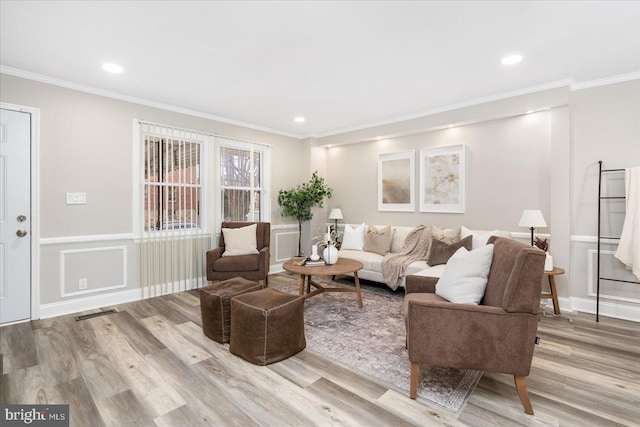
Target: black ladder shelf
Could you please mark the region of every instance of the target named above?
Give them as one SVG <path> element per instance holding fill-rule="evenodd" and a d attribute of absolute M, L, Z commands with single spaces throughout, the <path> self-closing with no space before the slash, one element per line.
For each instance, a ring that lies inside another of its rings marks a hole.
<path fill-rule="evenodd" d="M 603 239 L 616 240 L 620 240 L 620 237 L 603 237 L 601 234 L 601 206 L 603 200 L 626 199 L 626 196 L 602 196 L 602 183 L 603 173 L 620 172 L 624 172 L 626 169 L 603 169 L 602 165 L 603 161 L 598 161 L 599 165 L 598 205 L 598 223 L 597 228 L 598 232 L 597 245 L 597 275 L 596 308 L 596 322 L 599 322 L 599 312 L 600 290 L 600 280 L 604 280 L 618 282 L 633 283 L 640 284 L 640 282 L 602 277 L 600 273 L 601 241 Z"/>

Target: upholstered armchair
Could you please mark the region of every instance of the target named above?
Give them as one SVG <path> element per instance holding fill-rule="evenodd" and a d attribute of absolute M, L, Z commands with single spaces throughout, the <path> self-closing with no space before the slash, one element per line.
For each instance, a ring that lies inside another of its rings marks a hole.
<path fill-rule="evenodd" d="M 268 276 L 270 261 L 270 254 L 269 250 L 270 242 L 270 223 L 262 222 L 223 222 L 221 228 L 226 229 L 236 229 L 256 224 L 256 244 L 257 254 L 252 254 L 228 256 L 224 256 L 226 247 L 225 242 L 224 232 L 220 232 L 219 247 L 208 251 L 206 255 L 207 273 L 207 280 L 212 281 L 224 280 L 236 277 L 241 277 L 251 280 L 259 281 L 264 287 L 268 286 Z"/>
<path fill-rule="evenodd" d="M 526 387 L 526 378 L 529 374 L 535 345 L 545 256 L 541 250 L 510 239 L 492 236 L 488 242 L 495 244 L 485 292 L 479 305 L 452 303 L 435 294 L 438 278 L 419 276 L 407 276 L 405 290 L 406 294 L 404 304 L 408 351 L 411 365 L 410 397 L 416 399 L 419 368 L 421 363 L 436 366 L 512 374 L 519 397 L 526 413 L 534 414 Z"/>

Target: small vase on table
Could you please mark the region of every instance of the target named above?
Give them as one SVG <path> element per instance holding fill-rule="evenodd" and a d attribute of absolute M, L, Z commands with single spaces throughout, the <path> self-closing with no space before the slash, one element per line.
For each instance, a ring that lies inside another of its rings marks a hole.
<path fill-rule="evenodd" d="M 315 261 L 319 260 L 320 257 L 318 253 L 318 246 L 316 245 L 312 245 L 312 253 L 309 258 L 311 259 L 309 260 Z"/>
<path fill-rule="evenodd" d="M 324 249 L 323 253 L 323 257 L 325 261 L 325 263 L 329 265 L 334 264 L 338 261 L 339 256 L 338 249 L 333 245 L 329 245 Z"/>
<path fill-rule="evenodd" d="M 544 267 L 544 271 L 552 271 L 554 267 L 553 266 L 553 259 L 552 255 L 549 254 L 549 252 L 546 252 L 546 255 Z"/>

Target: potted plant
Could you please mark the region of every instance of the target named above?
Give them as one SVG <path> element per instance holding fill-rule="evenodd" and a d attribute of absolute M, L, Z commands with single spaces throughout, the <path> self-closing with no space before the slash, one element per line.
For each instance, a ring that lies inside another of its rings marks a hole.
<path fill-rule="evenodd" d="M 332 189 L 327 186 L 323 178 L 318 175 L 316 170 L 312 175 L 311 181 L 298 185 L 295 189 L 283 190 L 279 190 L 278 197 L 278 203 L 281 207 L 281 214 L 284 216 L 293 216 L 298 220 L 299 232 L 298 251 L 296 256 L 304 256 L 301 249 L 302 223 L 313 218 L 312 208 L 317 207 L 322 208 L 324 199 L 332 197 Z"/>

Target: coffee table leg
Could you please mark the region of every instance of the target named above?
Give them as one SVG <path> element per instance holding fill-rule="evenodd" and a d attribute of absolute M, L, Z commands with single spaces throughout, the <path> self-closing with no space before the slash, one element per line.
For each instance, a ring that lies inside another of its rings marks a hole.
<path fill-rule="evenodd" d="M 309 293 L 311 292 L 311 277 L 312 276 L 308 275 L 306 277 L 306 292 Z"/>
<path fill-rule="evenodd" d="M 363 306 L 362 298 L 361 295 L 359 278 L 358 277 L 357 272 L 358 271 L 354 272 L 354 276 L 356 288 L 357 298 L 359 307 L 362 308 Z"/>
<path fill-rule="evenodd" d="M 305 280 L 306 276 L 303 274 L 301 274 L 300 277 L 300 284 L 299 295 L 303 295 L 304 294 L 305 284 Z"/>

